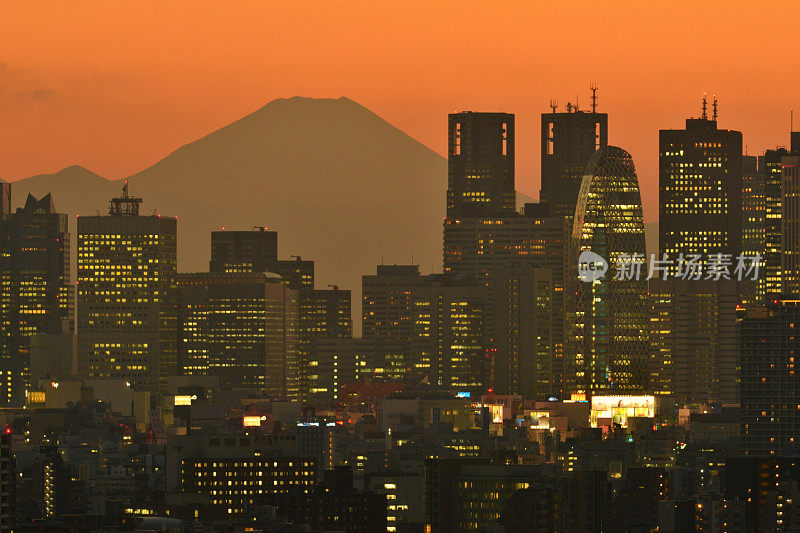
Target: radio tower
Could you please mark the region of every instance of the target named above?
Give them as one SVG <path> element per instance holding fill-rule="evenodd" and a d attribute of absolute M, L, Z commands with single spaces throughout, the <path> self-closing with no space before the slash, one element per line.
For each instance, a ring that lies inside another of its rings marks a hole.
<path fill-rule="evenodd" d="M 598 86 L 595 84 L 591 84 L 590 89 L 592 93 L 591 99 L 591 103 L 592 113 L 596 113 L 597 103 L 597 94 Z"/>
<path fill-rule="evenodd" d="M 549 105 L 549 106 L 552 110 L 552 113 L 556 113 L 556 112 L 558 105 L 557 101 L 555 99 L 551 99 Z"/>

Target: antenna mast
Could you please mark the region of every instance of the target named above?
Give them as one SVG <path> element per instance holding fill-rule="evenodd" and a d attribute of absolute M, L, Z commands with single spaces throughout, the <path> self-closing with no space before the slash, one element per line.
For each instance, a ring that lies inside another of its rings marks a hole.
<path fill-rule="evenodd" d="M 702 100 L 702 113 L 701 118 L 705 120 L 707 119 L 707 93 L 704 93 Z"/>
<path fill-rule="evenodd" d="M 713 108 L 712 115 L 712 120 L 716 121 L 718 116 L 718 104 L 716 95 L 713 96 L 713 101 L 712 110 Z"/>
<path fill-rule="evenodd" d="M 551 99 L 549 105 L 549 106 L 552 110 L 552 113 L 556 113 L 556 112 L 558 105 L 557 101 L 555 99 Z"/>
<path fill-rule="evenodd" d="M 596 113 L 597 103 L 597 92 L 598 88 L 597 84 L 590 84 L 590 89 L 592 93 L 591 100 L 592 113 Z"/>

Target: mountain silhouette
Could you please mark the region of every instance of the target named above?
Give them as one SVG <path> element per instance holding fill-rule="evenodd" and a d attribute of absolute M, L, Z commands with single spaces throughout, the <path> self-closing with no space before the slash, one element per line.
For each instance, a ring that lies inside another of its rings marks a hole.
<path fill-rule="evenodd" d="M 292 254 L 316 261 L 317 287 L 333 284 L 353 290 L 354 312 L 360 308 L 361 275 L 373 273 L 379 263 L 419 263 L 424 271 L 440 271 L 447 168 L 445 159 L 351 99 L 315 99 L 298 97 L 275 100 L 260 109 L 196 141 L 183 146 L 154 165 L 128 178 L 131 195 L 143 197 L 142 214 L 156 212 L 178 217 L 180 271 L 207 271 L 212 229 L 247 229 L 260 225 L 278 231 L 280 256 L 287 259 Z M 38 197 L 52 191 L 57 210 L 74 215 L 106 214 L 110 197 L 120 193 L 122 183 L 110 181 L 76 165 L 54 174 L 35 176 L 12 183 L 13 199 L 18 206 L 29 192 Z M 70 231 L 75 232 L 74 217 L 70 219 Z"/>

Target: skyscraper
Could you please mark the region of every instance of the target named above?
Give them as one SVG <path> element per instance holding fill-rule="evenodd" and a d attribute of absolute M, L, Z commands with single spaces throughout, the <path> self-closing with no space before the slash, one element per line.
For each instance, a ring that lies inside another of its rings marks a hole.
<path fill-rule="evenodd" d="M 265 392 L 274 397 L 285 395 L 297 397 L 303 369 L 298 360 L 298 305 L 297 292 L 289 289 L 277 274 L 252 272 L 222 272 L 218 273 L 182 273 L 177 275 L 178 301 L 178 359 L 182 373 L 217 376 L 223 389 L 242 389 L 257 393 Z"/>
<path fill-rule="evenodd" d="M 447 217 L 493 217 L 514 214 L 516 198 L 515 187 L 514 114 L 462 112 L 449 115 L 448 187 L 447 196 Z"/>
<path fill-rule="evenodd" d="M 800 146 L 795 147 L 794 143 L 800 144 L 800 135 L 793 135 L 792 155 L 783 156 L 781 164 L 781 229 L 780 233 L 781 253 L 781 294 L 795 297 L 800 296 Z"/>
<path fill-rule="evenodd" d="M 164 387 L 166 377 L 177 373 L 176 348 L 176 320 L 175 283 L 177 263 L 176 242 L 177 218 L 156 215 L 143 216 L 138 213 L 141 199 L 129 196 L 127 182 L 120 197 L 112 199 L 108 216 L 82 216 L 78 218 L 78 257 L 77 261 L 78 303 L 77 327 L 79 371 L 83 377 L 125 379 L 135 388 L 156 393 Z"/>
<path fill-rule="evenodd" d="M 762 281 L 760 294 L 773 296 L 782 294 L 782 228 L 783 212 L 782 205 L 783 201 L 782 184 L 782 159 L 790 153 L 784 148 L 778 148 L 773 150 L 767 150 L 763 156 L 759 158 L 760 173 L 763 177 L 764 201 L 764 245 L 761 251 L 763 263 L 761 277 Z"/>
<path fill-rule="evenodd" d="M 569 348 L 565 355 L 567 392 L 631 394 L 648 391 L 649 316 L 646 273 L 637 277 L 634 272 L 644 264 L 645 244 L 643 217 L 638 183 L 633 161 L 629 153 L 617 147 L 607 146 L 595 152 L 590 161 L 582 183 L 575 215 L 568 262 L 567 323 L 570 328 L 565 337 Z M 593 281 L 581 281 L 577 270 L 579 255 L 587 251 L 595 252 L 609 264 L 605 276 Z M 629 277 L 620 273 L 635 274 Z"/>
<path fill-rule="evenodd" d="M 734 280 L 685 280 L 672 278 L 666 280 L 654 278 L 649 281 L 650 300 L 652 310 L 650 336 L 652 358 L 650 367 L 651 389 L 655 394 L 673 394 L 680 405 L 719 402 L 730 404 L 738 404 L 739 382 L 739 319 L 737 312 L 742 285 L 752 284 L 751 280 L 740 282 Z"/>
<path fill-rule="evenodd" d="M 553 103 L 553 113 L 543 113 L 541 117 L 541 180 L 540 201 L 548 205 L 552 216 L 573 218 L 580 187 L 588 162 L 594 152 L 608 144 L 608 114 L 596 112 L 595 90 L 593 87 L 593 102 L 591 112 L 580 110 L 577 105 L 567 104 L 567 112 L 557 112 Z"/>
<path fill-rule="evenodd" d="M 706 112 L 706 101 L 704 97 L 702 118 L 687 119 L 684 130 L 660 130 L 659 135 L 659 254 L 674 260 L 680 255 L 696 254 L 701 256 L 700 264 L 704 264 L 708 254 L 730 254 L 734 260 L 742 252 L 742 134 L 737 131 L 717 129 L 716 99 L 712 118 L 708 119 Z M 668 273 L 674 274 L 679 266 L 673 262 Z"/>
<path fill-rule="evenodd" d="M 277 232 L 269 231 L 262 226 L 251 231 L 212 231 L 211 236 L 211 249 L 210 272 L 271 272 L 277 260 L 278 249 L 277 238 Z"/>
<path fill-rule="evenodd" d="M 72 334 L 72 291 L 69 268 L 70 263 L 68 221 L 67 215 L 56 212 L 52 197 L 48 194 L 39 201 L 29 194 L 24 207 L 0 220 L 0 403 L 20 405 L 25 401 L 25 391 L 30 389 L 30 337 L 37 333 L 60 334 Z"/>
<path fill-rule="evenodd" d="M 800 325 L 800 300 L 774 300 L 765 307 L 749 310 L 741 325 L 741 421 L 742 453 L 753 456 L 781 456 L 796 455 L 798 451 L 800 430 L 800 383 L 796 375 L 796 354 L 800 353 L 800 336 L 796 333 Z"/>
<path fill-rule="evenodd" d="M 2 220 L 6 217 L 11 214 L 11 184 L 0 179 L 0 220 Z"/>
<path fill-rule="evenodd" d="M 490 380 L 496 394 L 520 394 L 527 398 L 543 401 L 554 395 L 560 395 L 560 378 L 553 340 L 556 323 L 560 317 L 553 313 L 553 273 L 551 269 L 536 267 L 528 263 L 515 263 L 492 271 L 488 287 L 486 318 L 487 328 L 487 349 L 491 358 L 491 371 Z"/>

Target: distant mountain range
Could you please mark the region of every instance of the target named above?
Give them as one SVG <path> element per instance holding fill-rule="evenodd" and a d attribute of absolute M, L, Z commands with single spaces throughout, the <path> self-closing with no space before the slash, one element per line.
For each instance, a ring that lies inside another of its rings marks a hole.
<path fill-rule="evenodd" d="M 207 271 L 210 251 L 210 231 L 223 228 L 240 230 L 262 225 L 279 232 L 279 254 L 286 259 L 291 254 L 316 261 L 317 287 L 333 284 L 353 290 L 354 312 L 360 309 L 361 275 L 374 273 L 377 263 L 418 263 L 424 271 L 440 272 L 442 257 L 442 223 L 445 212 L 447 160 L 349 98 L 315 99 L 297 97 L 275 100 L 255 112 L 177 150 L 150 167 L 128 178 L 131 195 L 143 197 L 142 211 L 178 216 L 180 271 Z M 51 191 L 58 210 L 72 215 L 106 213 L 109 199 L 121 192 L 122 182 L 108 180 L 84 168 L 72 165 L 54 174 L 44 174 L 12 182 L 13 204 L 22 205 L 28 192 L 40 197 Z M 75 231 L 73 217 L 70 230 Z"/>

